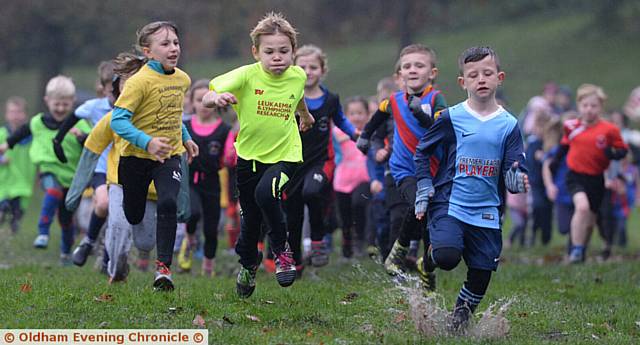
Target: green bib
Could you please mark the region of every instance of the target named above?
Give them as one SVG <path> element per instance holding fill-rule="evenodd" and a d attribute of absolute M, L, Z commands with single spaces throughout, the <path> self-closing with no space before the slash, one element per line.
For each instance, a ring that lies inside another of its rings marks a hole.
<path fill-rule="evenodd" d="M 21 202 L 23 209 L 28 205 L 28 201 L 32 194 L 36 170 L 35 166 L 30 159 L 29 152 L 32 142 L 31 137 L 29 140 L 23 143 L 19 143 L 5 153 L 5 157 L 9 160 L 8 164 L 0 165 L 0 181 L 4 181 L 0 185 L 0 198 L 5 199 L 12 199 L 18 197 L 22 198 Z M 4 143 L 9 136 L 8 130 L 5 126 L 0 129 L 0 143 Z"/>
<path fill-rule="evenodd" d="M 32 118 L 30 123 L 30 127 L 33 138 L 33 142 L 30 151 L 30 157 L 33 163 L 39 166 L 40 173 L 51 173 L 56 177 L 63 187 L 69 187 L 75 173 L 75 169 L 81 155 L 82 147 L 73 134 L 69 132 L 64 138 L 62 145 L 67 159 L 67 163 L 61 163 L 54 154 L 52 140 L 56 135 L 58 130 L 53 130 L 46 127 L 42 119 L 43 114 L 41 113 Z M 84 119 L 76 124 L 74 128 L 76 128 L 85 133 L 90 132 L 90 126 Z"/>

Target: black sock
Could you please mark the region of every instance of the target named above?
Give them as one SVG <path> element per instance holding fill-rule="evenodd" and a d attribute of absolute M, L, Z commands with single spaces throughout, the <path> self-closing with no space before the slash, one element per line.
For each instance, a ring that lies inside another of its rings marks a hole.
<path fill-rule="evenodd" d="M 96 241 L 99 235 L 100 231 L 106 220 L 106 217 L 101 217 L 97 215 L 94 210 L 91 215 L 87 236 L 92 245 L 95 241 Z"/>
<path fill-rule="evenodd" d="M 467 275 L 467 281 L 465 281 L 459 293 L 456 303 L 456 309 L 465 306 L 469 308 L 472 313 L 474 312 L 484 296 L 488 287 L 491 276 L 491 271 L 487 270 L 482 270 L 469 268 Z"/>

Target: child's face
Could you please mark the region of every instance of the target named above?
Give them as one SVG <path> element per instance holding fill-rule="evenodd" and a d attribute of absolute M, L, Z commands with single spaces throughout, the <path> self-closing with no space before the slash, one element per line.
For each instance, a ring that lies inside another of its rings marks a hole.
<path fill-rule="evenodd" d="M 150 47 L 143 47 L 143 52 L 146 57 L 160 62 L 165 70 L 171 70 L 177 66 L 181 51 L 178 38 L 175 32 L 168 28 L 162 28 L 150 36 Z"/>
<path fill-rule="evenodd" d="M 252 52 L 256 60 L 261 62 L 264 69 L 275 75 L 281 75 L 293 62 L 293 50 L 291 41 L 287 36 L 281 33 L 275 33 L 277 34 L 265 35 L 261 35 L 259 38 L 259 48 L 252 46 Z"/>
<path fill-rule="evenodd" d="M 193 91 L 193 103 L 192 105 L 195 111 L 196 116 L 201 119 L 208 119 L 212 117 L 215 113 L 215 109 L 206 107 L 203 105 L 202 100 L 204 96 L 209 90 L 206 88 L 199 88 L 194 90 Z"/>
<path fill-rule="evenodd" d="M 588 123 L 594 122 L 599 118 L 602 113 L 603 109 L 603 105 L 600 99 L 597 95 L 593 94 L 582 98 L 578 103 L 578 111 L 580 115 L 582 120 Z"/>
<path fill-rule="evenodd" d="M 26 123 L 27 117 L 25 109 L 21 106 L 15 103 L 9 102 L 6 106 L 6 110 L 5 117 L 8 124 L 14 128 L 19 127 Z"/>
<path fill-rule="evenodd" d="M 420 92 L 437 77 L 438 69 L 432 66 L 432 58 L 430 54 L 419 52 L 407 54 L 401 57 L 400 64 L 400 75 L 404 84 L 405 84 L 408 92 L 412 93 L 416 93 Z"/>
<path fill-rule="evenodd" d="M 75 101 L 75 97 L 53 97 L 45 96 L 45 102 L 50 113 L 56 120 L 60 121 L 67 117 L 71 112 Z"/>
<path fill-rule="evenodd" d="M 362 102 L 350 102 L 346 108 L 346 116 L 349 121 L 358 129 L 362 130 L 368 119 L 368 110 Z"/>
<path fill-rule="evenodd" d="M 304 87 L 309 89 L 314 88 L 319 84 L 323 77 L 325 72 L 323 68 L 320 60 L 315 53 L 303 56 L 299 56 L 296 60 L 296 65 L 300 67 L 305 71 L 307 78 L 306 83 Z"/>
<path fill-rule="evenodd" d="M 479 101 L 486 101 L 496 97 L 495 95 L 497 88 L 503 81 L 505 76 L 504 72 L 499 72 L 495 60 L 489 55 L 479 61 L 466 63 L 463 67 L 463 75 L 458 78 L 458 82 L 461 87 L 466 90 L 470 98 L 474 98 Z"/>

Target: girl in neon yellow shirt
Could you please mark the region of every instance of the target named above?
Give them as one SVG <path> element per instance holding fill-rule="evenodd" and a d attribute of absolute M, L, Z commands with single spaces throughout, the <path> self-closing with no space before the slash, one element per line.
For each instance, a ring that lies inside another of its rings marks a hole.
<path fill-rule="evenodd" d="M 293 66 L 293 53 L 296 47 L 296 31 L 281 14 L 268 13 L 251 32 L 253 57 L 259 62 L 237 68 L 210 81 L 210 91 L 203 98 L 203 104 L 208 107 L 232 105 L 238 116 L 240 128 L 235 145 L 238 157 L 237 168 L 237 183 L 242 213 L 241 233 L 235 248 L 242 266 L 237 279 L 237 292 L 242 297 L 249 297 L 255 289 L 255 274 L 261 259 L 257 246 L 262 221 L 270 228 L 269 237 L 272 250 L 276 258 L 276 277 L 279 284 L 284 287 L 292 285 L 296 277 L 295 261 L 287 241 L 287 228 L 281 205 L 281 192 L 302 160 L 302 145 L 295 114 L 297 110 L 300 120 L 300 131 L 311 127 L 314 121 L 304 102 L 305 73 L 299 66 Z"/>

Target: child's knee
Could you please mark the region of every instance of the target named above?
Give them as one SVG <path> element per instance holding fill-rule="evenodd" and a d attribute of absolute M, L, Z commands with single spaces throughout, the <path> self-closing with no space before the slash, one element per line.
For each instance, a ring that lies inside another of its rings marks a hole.
<path fill-rule="evenodd" d="M 438 248 L 433 250 L 433 258 L 438 267 L 444 270 L 449 271 L 455 268 L 459 263 L 461 261 L 462 253 L 458 248 L 450 247 L 444 247 L 442 248 Z"/>
<path fill-rule="evenodd" d="M 254 194 L 257 205 L 262 208 L 272 203 L 276 202 L 279 196 L 279 191 L 277 190 L 277 186 L 272 187 L 270 183 L 267 187 L 267 183 L 261 183 L 256 186 L 255 194 Z"/>
<path fill-rule="evenodd" d="M 144 209 L 140 210 L 141 209 L 133 209 L 125 208 L 124 212 L 127 222 L 132 225 L 136 225 L 142 222 L 144 215 Z"/>

